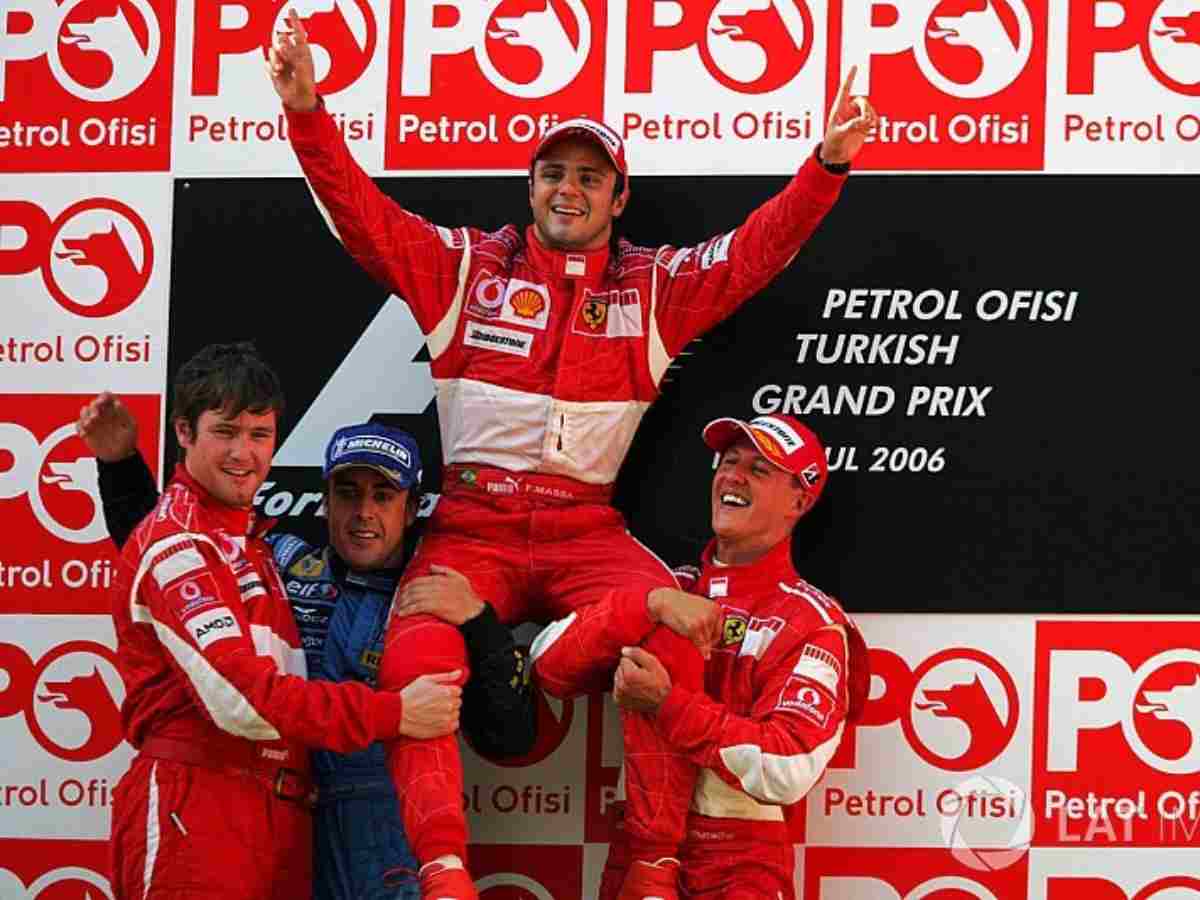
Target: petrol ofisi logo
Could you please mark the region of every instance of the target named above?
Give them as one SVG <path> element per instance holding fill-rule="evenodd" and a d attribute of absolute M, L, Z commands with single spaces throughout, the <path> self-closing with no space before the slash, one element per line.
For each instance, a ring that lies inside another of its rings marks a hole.
<path fill-rule="evenodd" d="M 387 129 L 384 164 L 390 169 L 527 169 L 532 146 L 557 121 L 581 114 L 600 118 L 602 110 L 607 5 L 597 0 L 491 0 L 482 4 L 457 0 L 403 0 L 393 12 L 391 23 Z"/>
<path fill-rule="evenodd" d="M 159 0 L 64 0 L 9 0 L 0 19 L 0 149 L 0 171 L 163 171 L 169 167 L 171 118 L 171 63 L 174 47 L 174 6 Z"/>
<path fill-rule="evenodd" d="M 880 123 L 872 138 L 875 145 L 863 153 L 862 168 L 937 170 L 1037 169 L 1042 166 L 1045 119 L 1045 82 L 1048 17 L 1046 0 L 922 0 L 912 3 L 855 5 L 833 0 L 831 14 L 837 18 L 842 39 L 840 47 L 832 48 L 828 98 L 852 64 L 860 66 L 856 93 L 868 93 L 880 112 Z"/>

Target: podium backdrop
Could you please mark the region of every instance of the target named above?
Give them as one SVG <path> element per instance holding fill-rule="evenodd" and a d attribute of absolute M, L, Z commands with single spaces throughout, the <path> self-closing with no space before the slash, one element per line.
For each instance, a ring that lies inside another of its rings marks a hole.
<path fill-rule="evenodd" d="M 698 434 L 710 418 L 784 411 L 801 417 L 825 438 L 834 472 L 826 496 L 795 533 L 798 569 L 854 613 L 872 646 L 873 691 L 864 722 L 848 733 L 826 776 L 791 816 L 802 900 L 1180 900 L 1200 896 L 1200 617 L 1195 610 L 1195 524 L 1200 505 L 1192 422 L 1197 318 L 1188 270 L 1197 248 L 1185 201 L 1199 189 L 1200 5 L 1193 0 L 916 0 L 902 3 L 789 0 L 490 0 L 300 0 L 325 96 L 356 156 L 387 194 L 445 227 L 529 221 L 525 170 L 533 141 L 555 120 L 582 113 L 606 119 L 627 138 L 633 200 L 619 230 L 636 243 L 694 246 L 731 229 L 783 184 L 820 138 L 833 91 L 851 66 L 883 116 L 837 206 L 786 272 L 677 360 L 618 480 L 617 501 L 635 534 L 671 563 L 693 562 L 707 540 L 711 459 Z M 121 734 L 109 592 L 113 553 L 100 516 L 94 462 L 71 428 L 80 406 L 105 387 L 121 393 L 140 420 L 142 449 L 161 478 L 173 464 L 165 386 L 183 360 L 208 342 L 252 339 L 282 374 L 289 399 L 274 469 L 255 502 L 283 528 L 319 538 L 320 454 L 333 427 L 374 417 L 412 430 L 425 450 L 429 509 L 436 500 L 440 451 L 424 342 L 404 303 L 370 280 L 328 233 L 300 177 L 259 51 L 285 10 L 276 0 L 7 0 L 0 15 L 0 622 L 0 898 L 111 897 L 104 856 L 112 789 L 134 753 Z M 473 864 L 485 900 L 591 898 L 604 857 L 620 759 L 619 722 L 609 701 L 545 702 L 538 748 L 519 764 L 495 766 L 467 752 Z"/>

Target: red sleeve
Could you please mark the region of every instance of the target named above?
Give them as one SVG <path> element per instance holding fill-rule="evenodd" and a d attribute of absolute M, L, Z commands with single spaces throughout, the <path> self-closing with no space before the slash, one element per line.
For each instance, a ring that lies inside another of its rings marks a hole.
<path fill-rule="evenodd" d="M 152 626 L 166 657 L 190 687 L 198 707 L 222 730 L 250 740 L 288 740 L 339 752 L 361 750 L 374 741 L 398 737 L 403 705 L 399 693 L 374 692 L 361 684 L 316 682 L 280 671 L 303 651 L 289 645 L 269 624 L 250 623 L 241 590 L 254 590 L 257 574 L 243 575 L 241 588 L 208 537 L 198 533 L 176 533 L 150 544 L 141 556 L 131 594 L 131 612 L 134 623 Z"/>
<path fill-rule="evenodd" d="M 674 359 L 689 342 L 732 314 L 746 300 L 758 292 L 789 264 L 834 204 L 847 177 L 830 174 L 816 160 L 815 150 L 785 188 L 753 212 L 739 228 L 693 247 L 674 249 L 660 254 L 656 266 L 657 285 L 655 307 L 656 321 L 668 356 Z"/>
<path fill-rule="evenodd" d="M 675 686 L 657 713 L 659 726 L 667 740 L 687 753 L 694 762 L 717 773 L 725 782 L 764 803 L 788 805 L 800 801 L 819 779 L 840 741 L 847 710 L 846 669 L 847 649 L 843 626 L 833 625 L 820 629 L 801 642 L 793 642 L 790 650 L 773 653 L 771 647 L 758 665 L 766 673 L 760 681 L 756 676 L 754 700 L 750 716 L 735 715 L 721 701 Z"/>
<path fill-rule="evenodd" d="M 466 243 L 465 229 L 444 229 L 405 209 L 381 191 L 355 161 L 323 102 L 317 110 L 308 113 L 286 110 L 291 143 L 323 215 L 333 231 L 356 261 L 374 278 L 407 302 L 424 334 L 430 334 L 443 319 L 456 294 Z"/>

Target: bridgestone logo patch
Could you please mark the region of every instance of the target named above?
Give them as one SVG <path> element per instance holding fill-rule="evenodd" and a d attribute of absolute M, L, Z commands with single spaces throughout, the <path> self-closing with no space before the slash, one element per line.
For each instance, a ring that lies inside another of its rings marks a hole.
<path fill-rule="evenodd" d="M 466 345 L 480 348 L 529 357 L 533 339 L 533 335 L 513 330 L 468 321 L 463 340 Z"/>

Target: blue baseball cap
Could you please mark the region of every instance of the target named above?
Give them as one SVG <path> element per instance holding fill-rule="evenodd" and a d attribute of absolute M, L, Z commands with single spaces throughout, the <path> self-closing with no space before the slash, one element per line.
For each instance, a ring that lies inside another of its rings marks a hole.
<path fill-rule="evenodd" d="M 338 470 L 351 467 L 365 467 L 373 469 L 386 477 L 400 490 L 406 490 L 421 482 L 422 466 L 417 441 L 407 432 L 381 424 L 367 423 L 339 428 L 332 436 L 326 450 L 322 476 L 327 479 Z"/>

